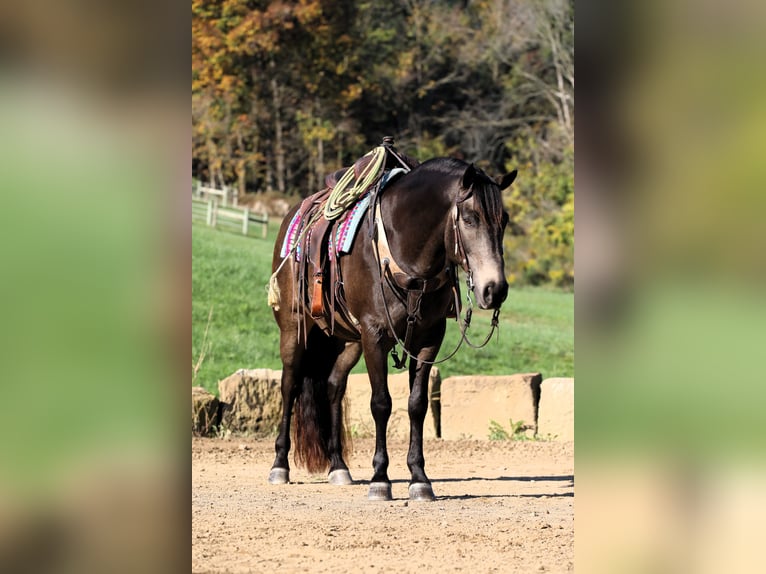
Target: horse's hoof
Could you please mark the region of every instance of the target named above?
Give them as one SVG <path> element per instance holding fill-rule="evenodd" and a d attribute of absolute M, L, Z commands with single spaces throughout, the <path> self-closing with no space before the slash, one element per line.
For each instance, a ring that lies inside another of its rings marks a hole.
<path fill-rule="evenodd" d="M 284 468 L 272 468 L 269 475 L 268 480 L 269 484 L 285 484 L 289 483 L 289 470 Z"/>
<path fill-rule="evenodd" d="M 368 499 L 374 501 L 388 501 L 392 500 L 392 493 L 391 484 L 387 482 L 371 482 L 369 488 Z"/>
<path fill-rule="evenodd" d="M 409 485 L 409 499 L 415 501 L 433 501 L 435 497 L 431 484 L 425 483 L 413 483 Z"/>
<path fill-rule="evenodd" d="M 329 473 L 328 478 L 328 483 L 335 485 L 349 485 L 353 484 L 353 481 L 349 471 L 346 469 L 338 469 Z"/>

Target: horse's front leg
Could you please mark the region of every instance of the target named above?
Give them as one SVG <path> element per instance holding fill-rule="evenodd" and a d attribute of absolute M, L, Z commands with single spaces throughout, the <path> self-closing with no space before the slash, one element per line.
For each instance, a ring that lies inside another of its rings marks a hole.
<path fill-rule="evenodd" d="M 411 473 L 411 482 L 409 488 L 409 498 L 413 500 L 430 501 L 434 500 L 434 494 L 430 481 L 425 472 L 425 461 L 423 451 L 423 428 L 428 406 L 429 377 L 431 369 L 431 364 L 437 355 L 445 332 L 446 321 L 433 328 L 430 335 L 417 352 L 417 360 L 411 359 L 409 364 L 410 394 L 408 404 L 408 412 L 410 420 L 410 442 L 407 460 L 408 466 Z"/>
<path fill-rule="evenodd" d="M 371 335 L 367 329 L 362 340 L 364 356 L 372 391 L 370 404 L 376 430 L 376 445 L 373 460 L 374 473 L 370 483 L 368 494 L 369 500 L 392 500 L 391 483 L 387 473 L 389 462 L 386 443 L 387 424 L 392 410 L 392 400 L 389 392 L 387 378 L 387 350 L 391 345 L 384 345 L 379 336 Z"/>

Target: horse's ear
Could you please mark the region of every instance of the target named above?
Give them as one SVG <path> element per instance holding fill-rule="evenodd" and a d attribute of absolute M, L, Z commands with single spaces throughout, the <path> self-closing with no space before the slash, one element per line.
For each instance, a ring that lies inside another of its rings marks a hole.
<path fill-rule="evenodd" d="M 463 175 L 461 183 L 462 191 L 460 195 L 460 201 L 464 201 L 469 198 L 472 194 L 471 186 L 472 186 L 477 175 L 476 169 L 473 163 L 470 163 L 466 169 Z"/>
<path fill-rule="evenodd" d="M 517 175 L 517 171 L 515 168 L 513 171 L 503 176 L 498 183 L 500 190 L 503 190 L 510 186 L 515 179 Z"/>

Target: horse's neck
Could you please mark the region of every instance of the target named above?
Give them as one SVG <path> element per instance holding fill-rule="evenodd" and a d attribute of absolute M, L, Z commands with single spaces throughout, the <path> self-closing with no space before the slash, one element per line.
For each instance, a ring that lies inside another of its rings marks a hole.
<path fill-rule="evenodd" d="M 443 270 L 447 263 L 446 228 L 449 222 L 452 203 L 446 187 L 435 185 L 427 189 L 411 189 L 401 185 L 389 190 L 384 193 L 381 204 L 384 225 L 394 259 L 401 267 L 414 276 L 424 278 L 433 277 Z"/>

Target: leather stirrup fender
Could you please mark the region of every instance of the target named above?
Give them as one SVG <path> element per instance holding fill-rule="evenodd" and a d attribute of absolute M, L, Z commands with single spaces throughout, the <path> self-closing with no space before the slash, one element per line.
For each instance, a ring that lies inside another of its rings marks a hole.
<path fill-rule="evenodd" d="M 320 318 L 323 313 L 322 274 L 321 271 L 314 274 L 312 278 L 311 313 L 312 318 Z"/>

